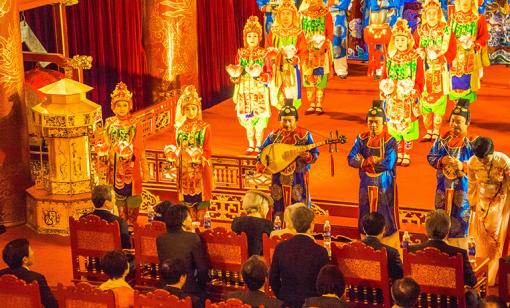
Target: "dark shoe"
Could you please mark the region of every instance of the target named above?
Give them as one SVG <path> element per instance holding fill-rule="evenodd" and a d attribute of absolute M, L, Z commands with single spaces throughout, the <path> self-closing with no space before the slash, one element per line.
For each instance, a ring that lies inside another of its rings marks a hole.
<path fill-rule="evenodd" d="M 315 108 L 315 114 L 320 115 L 324 114 L 323 108 L 320 106 L 319 106 Z"/>
<path fill-rule="evenodd" d="M 348 77 L 347 73 L 346 75 L 339 75 L 340 79 L 347 79 L 347 75 Z"/>

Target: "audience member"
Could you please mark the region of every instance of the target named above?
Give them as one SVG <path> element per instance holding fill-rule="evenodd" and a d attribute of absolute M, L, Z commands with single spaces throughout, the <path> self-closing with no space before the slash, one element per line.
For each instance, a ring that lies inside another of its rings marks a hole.
<path fill-rule="evenodd" d="M 167 259 L 160 264 L 161 288 L 167 291 L 171 294 L 177 296 L 180 300 L 189 296 L 191 298 L 194 308 L 200 308 L 200 298 L 196 296 L 187 294 L 182 290 L 187 278 L 187 271 L 185 263 L 179 259 Z"/>
<path fill-rule="evenodd" d="M 393 308 L 411 308 L 416 306 L 420 292 L 420 287 L 414 279 L 410 277 L 404 277 L 393 282 L 391 289 L 391 293 L 394 303 Z"/>
<path fill-rule="evenodd" d="M 266 295 L 264 292 L 264 286 L 268 273 L 268 269 L 263 258 L 259 256 L 253 255 L 244 263 L 241 270 L 241 274 L 244 282 L 248 288 L 248 290 L 227 294 L 226 298 L 236 298 L 241 300 L 245 303 L 250 305 L 254 308 L 257 308 L 262 305 L 267 308 L 278 308 L 283 306 L 283 302 L 279 300 Z"/>
<path fill-rule="evenodd" d="M 8 274 L 13 275 L 27 283 L 37 282 L 40 290 L 41 301 L 44 307 L 49 308 L 58 307 L 57 303 L 50 289 L 44 276 L 41 274 L 30 270 L 30 266 L 33 266 L 34 253 L 29 244 L 28 240 L 24 238 L 10 241 L 4 248 L 2 256 L 4 261 L 8 266 L 8 268 L 0 270 L 0 276 Z"/>
<path fill-rule="evenodd" d="M 258 190 L 249 190 L 243 198 L 242 205 L 243 209 L 248 214 L 245 216 L 237 217 L 232 221 L 231 229 L 238 234 L 243 232 L 246 234 L 248 242 L 248 251 L 249 255 L 262 255 L 262 236 L 264 232 L 269 236 L 272 230 L 272 221 L 265 219 L 269 210 L 269 207 L 272 206 L 273 202 L 272 198 L 268 195 Z"/>
<path fill-rule="evenodd" d="M 208 268 L 204 248 L 198 235 L 192 232 L 192 220 L 188 209 L 185 205 L 177 204 L 167 209 L 164 216 L 167 232 L 158 237 L 156 241 L 158 256 L 160 263 L 170 258 L 182 260 L 186 266 L 187 278 L 183 288 L 185 293 L 197 296 L 203 301 L 205 297 L 205 288 L 208 278 Z"/>
<path fill-rule="evenodd" d="M 164 221 L 164 214 L 168 208 L 170 208 L 173 204 L 169 201 L 165 200 L 157 204 L 154 208 L 155 215 L 153 220 L 165 222 Z"/>
<path fill-rule="evenodd" d="M 476 278 L 474 274 L 466 252 L 466 250 L 454 246 L 448 245 L 445 241 L 451 225 L 449 215 L 444 210 L 440 209 L 438 210 L 434 210 L 428 213 L 425 223 L 426 232 L 429 239 L 425 243 L 409 246 L 409 252 L 413 253 L 429 247 L 435 248 L 451 256 L 455 256 L 458 254 L 462 255 L 464 267 L 464 281 L 465 285 L 472 286 L 476 285 Z"/>
<path fill-rule="evenodd" d="M 482 300 L 480 304 L 480 308 L 505 308 L 507 307 L 504 302 L 501 298 L 495 295 L 490 295 L 488 296 L 487 296 L 483 299 Z"/>
<path fill-rule="evenodd" d="M 317 297 L 312 297 L 305 300 L 303 307 L 334 308 L 340 308 L 347 307 L 346 303 L 341 298 L 345 290 L 345 283 L 343 275 L 336 265 L 325 265 L 319 272 L 316 282 L 317 293 L 321 296 Z"/>
<path fill-rule="evenodd" d="M 105 290 L 111 290 L 114 294 L 115 298 L 116 308 L 128 308 L 134 306 L 134 289 L 127 283 L 125 279 L 128 274 L 130 269 L 128 259 L 121 251 L 110 251 L 105 254 L 101 260 L 101 267 L 110 279 L 100 285 L 98 289 Z"/>
<path fill-rule="evenodd" d="M 387 253 L 389 276 L 392 279 L 398 279 L 403 277 L 403 270 L 399 252 L 394 248 L 390 246 L 386 245 L 381 242 L 385 231 L 385 217 L 381 214 L 376 212 L 372 212 L 365 215 L 362 219 L 361 224 L 366 236 L 362 241 L 362 242 L 376 250 L 381 250 L 379 249 L 385 248 Z"/>
<path fill-rule="evenodd" d="M 95 209 L 92 213 L 86 214 L 82 217 L 93 214 L 110 223 L 117 221 L 119 225 L 121 241 L 122 248 L 126 249 L 131 248 L 131 241 L 128 229 L 128 225 L 125 220 L 113 214 L 112 212 L 114 208 L 114 203 L 112 200 L 112 188 L 107 185 L 99 185 L 93 188 L 92 195 L 92 201 L 94 205 Z"/>
<path fill-rule="evenodd" d="M 328 253 L 326 249 L 320 245 L 316 244 L 314 239 L 311 235 L 314 225 L 314 214 L 312 210 L 306 207 L 298 207 L 291 217 L 293 225 L 297 232 L 295 236 L 288 240 L 280 242 L 276 247 L 273 255 L 269 278 L 270 284 L 275 295 L 287 305 L 291 307 L 301 308 L 306 298 L 317 296 L 315 282 L 320 269 L 329 262 Z"/>
<path fill-rule="evenodd" d="M 284 219 L 285 228 L 284 228 L 280 230 L 275 230 L 271 232 L 270 237 L 274 237 L 276 236 L 280 237 L 285 234 L 289 234 L 293 235 L 297 233 L 292 223 L 291 216 L 295 209 L 299 207 L 305 207 L 307 206 L 303 203 L 295 203 L 285 208 L 284 213 L 283 215 Z"/>

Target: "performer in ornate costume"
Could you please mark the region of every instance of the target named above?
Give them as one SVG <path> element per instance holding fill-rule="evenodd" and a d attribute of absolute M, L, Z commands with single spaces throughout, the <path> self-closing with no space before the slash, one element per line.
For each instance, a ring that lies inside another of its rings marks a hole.
<path fill-rule="evenodd" d="M 413 34 L 417 50 L 425 64 L 425 83 L 420 102 L 424 125 L 426 129 L 426 133 L 421 141 L 427 142 L 438 138 L 443 116 L 446 110 L 447 100 L 447 96 L 450 90 L 450 80 L 448 67 L 452 62 L 455 56 L 456 48 L 455 39 L 452 35 L 451 31 L 442 14 L 440 3 L 436 0 L 427 0 L 423 6 L 421 20 L 424 21 Z"/>
<path fill-rule="evenodd" d="M 142 128 L 136 120 L 130 113 L 133 107 L 132 94 L 124 83 L 120 82 L 116 86 L 115 90 L 111 94 L 111 108 L 115 115 L 106 119 L 104 129 L 104 137 L 108 155 L 108 172 L 107 181 L 113 186 L 116 197 L 116 204 L 119 210 L 119 215 L 129 221 L 129 224 L 134 225 L 137 217 L 142 199 L 141 195 L 142 191 L 142 180 L 147 181 L 149 174 L 145 155 Z"/>
<path fill-rule="evenodd" d="M 231 77 L 231 81 L 235 84 L 233 100 L 236 106 L 237 116 L 240 124 L 245 128 L 247 136 L 248 142 L 247 154 L 251 154 L 258 150 L 263 140 L 264 134 L 264 130 L 267 126 L 268 120 L 271 114 L 270 105 L 269 89 L 267 86 L 271 77 L 271 69 L 270 62 L 265 49 L 259 46 L 262 39 L 262 28 L 256 16 L 251 16 L 244 27 L 243 32 L 243 36 L 244 48 L 240 48 L 237 53 L 236 66 L 231 65 L 226 68 Z"/>
<path fill-rule="evenodd" d="M 310 205 L 310 193 L 308 188 L 309 176 L 309 171 L 312 165 L 317 159 L 320 152 L 315 148 L 301 153 L 299 157 L 283 170 L 272 175 L 272 181 L 270 189 L 272 197 L 274 201 L 273 214 L 273 220 L 276 215 L 282 219 L 284 208 L 292 204 L 301 202 Z M 271 144 L 280 143 L 295 145 L 306 145 L 314 143 L 311 133 L 305 129 L 297 127 L 298 115 L 297 109 L 291 105 L 286 105 L 280 110 L 279 117 L 281 128 L 271 132 L 267 137 L 261 147 L 263 149 Z M 265 168 L 258 156 L 257 170 L 262 173 Z"/>
<path fill-rule="evenodd" d="M 452 90 L 450 93 L 450 99 L 455 100 L 459 98 L 465 98 L 473 102 L 480 87 L 480 82 L 482 66 L 482 54 L 481 50 L 486 46 L 489 38 L 486 19 L 483 15 L 478 14 L 477 8 L 478 8 L 477 0 L 457 0 L 455 4 L 455 12 L 452 17 L 450 26 L 451 30 L 455 37 L 457 46 L 455 58 L 450 69 L 451 76 Z"/>
<path fill-rule="evenodd" d="M 383 101 L 375 100 L 367 115 L 367 125 L 369 130 L 358 135 L 352 148 L 347 158 L 349 166 L 359 169 L 360 182 L 359 197 L 359 230 L 361 234 L 365 233 L 362 229 L 361 222 L 361 218 L 365 215 L 371 212 L 377 212 L 384 215 L 386 222 L 385 237 L 383 241 L 387 244 L 393 247 L 398 248 L 400 244 L 398 233 L 398 226 L 399 222 L 397 198 L 396 193 L 396 176 L 397 144 L 396 140 L 387 131 L 385 125 L 385 114 L 382 105 Z"/>
<path fill-rule="evenodd" d="M 491 139 L 486 137 L 478 137 L 473 144 L 474 157 L 473 155 L 468 162 L 468 197 L 472 212 L 472 219 L 469 232 L 469 235 L 474 237 L 477 247 L 477 256 L 490 258 L 488 275 L 489 285 L 493 286 L 495 283 L 498 267 L 499 258 L 503 256 L 503 249 L 507 235 L 507 231 L 510 214 L 510 198 L 508 197 L 510 190 L 510 160 L 507 155 L 500 152 L 495 152 L 493 143 Z"/>
<path fill-rule="evenodd" d="M 327 86 L 328 76 L 332 67 L 331 50 L 331 43 L 333 40 L 333 28 L 332 17 L 322 0 L 309 0 L 305 3 L 309 6 L 301 12 L 301 27 L 307 41 L 307 56 L 303 64 L 303 86 L 306 88 L 307 98 L 310 105 L 304 114 L 310 114 L 315 113 L 320 115 L 324 113 L 322 104 L 324 100 L 324 90 Z"/>
<path fill-rule="evenodd" d="M 333 66 L 336 74 L 343 79 L 347 77 L 348 73 L 347 56 L 348 56 L 347 51 L 348 44 L 347 39 L 348 35 L 348 10 L 351 0 L 334 0 L 330 2 L 329 9 L 332 17 L 334 28 L 334 37 L 332 42 L 333 54 Z"/>
<path fill-rule="evenodd" d="M 301 104 L 301 77 L 300 66 L 306 52 L 306 43 L 304 35 L 300 27 L 300 21 L 297 9 L 292 0 L 283 0 L 280 5 L 275 11 L 275 22 L 267 38 L 266 47 L 272 58 L 273 72 L 274 77 L 271 83 L 271 101 L 279 110 L 284 104 L 285 99 L 293 99 L 293 103 L 296 108 L 299 108 Z"/>
<path fill-rule="evenodd" d="M 415 43 L 410 29 L 407 24 L 407 20 L 399 19 L 393 28 L 386 58 L 386 64 L 383 68 L 382 79 L 380 83 L 381 97 L 385 99 L 386 106 L 385 111 L 388 118 L 388 131 L 398 142 L 397 164 L 407 167 L 411 163 L 410 154 L 410 150 L 412 147 L 412 142 L 419 137 L 419 122 L 418 122 L 419 110 L 417 100 L 421 93 L 423 86 L 423 62 L 414 47 Z"/>
<path fill-rule="evenodd" d="M 203 221 L 204 215 L 210 204 L 213 187 L 211 157 L 211 130 L 209 124 L 202 120 L 202 115 L 201 100 L 194 86 L 186 86 L 178 101 L 177 106 L 176 125 L 179 125 L 176 130 L 176 145 L 167 145 L 164 150 L 167 160 L 176 165 L 177 179 L 177 188 L 180 200 L 190 207 L 193 219 L 197 221 Z"/>
<path fill-rule="evenodd" d="M 477 139 L 467 136 L 467 130 L 470 122 L 469 101 L 465 99 L 460 99 L 452 112 L 450 119 L 450 130 L 436 140 L 427 157 L 429 164 L 436 169 L 437 185 L 435 199 L 435 209 L 445 209 L 449 214 L 451 218 L 451 226 L 448 238 L 449 243 L 455 246 L 462 248 L 467 249 L 467 239 L 470 217 L 470 208 L 467 196 L 468 187 L 467 166 L 467 162 L 473 155 L 472 142 Z"/>
<path fill-rule="evenodd" d="M 283 0 L 256 0 L 258 6 L 260 11 L 264 13 L 264 32 L 267 37 L 272 27 L 275 20 L 275 14 Z M 292 0 L 298 9 L 302 0 Z"/>

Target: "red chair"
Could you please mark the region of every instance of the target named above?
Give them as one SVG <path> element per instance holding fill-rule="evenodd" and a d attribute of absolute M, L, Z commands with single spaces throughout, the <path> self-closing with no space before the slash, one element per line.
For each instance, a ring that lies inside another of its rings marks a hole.
<path fill-rule="evenodd" d="M 465 298 L 463 260 L 461 254 L 451 257 L 447 254 L 443 253 L 437 249 L 430 247 L 415 253 L 409 253 L 404 250 L 403 257 L 404 275 L 412 277 L 420 286 L 421 293 L 418 303 L 423 307 L 465 307 Z"/>
<path fill-rule="evenodd" d="M 263 255 L 265 259 L 268 266 L 270 266 L 276 245 L 280 242 L 284 240 L 288 240 L 294 236 L 291 234 L 285 234 L 280 237 L 276 236 L 270 238 L 267 234 L 263 234 Z"/>
<path fill-rule="evenodd" d="M 38 307 L 36 308 L 42 307 L 39 288 L 38 283 L 34 281 L 34 282 L 28 284 L 24 281 L 20 279 L 13 275 L 2 275 L 0 278 L 0 301 L 3 307 L 15 308 Z"/>
<path fill-rule="evenodd" d="M 237 299 L 228 299 L 228 300 L 216 303 L 211 303 L 211 301 L 206 299 L 206 303 L 205 307 L 208 308 L 250 308 L 253 306 L 243 303 L 241 300 Z M 265 306 L 261 305 L 260 304 L 259 308 L 263 308 Z"/>
<path fill-rule="evenodd" d="M 75 308 L 94 307 L 115 308 L 115 298 L 113 292 L 109 291 L 102 291 L 89 283 L 81 282 L 73 286 L 64 287 L 60 282 L 57 286 L 56 297 L 60 308 Z"/>
<path fill-rule="evenodd" d="M 391 307 L 391 297 L 388 270 L 387 253 L 385 249 L 377 250 L 361 242 L 353 242 L 348 244 L 338 245 L 333 242 L 331 246 L 332 254 L 332 258 L 335 262 L 344 276 L 346 285 L 346 299 L 353 304 L 354 307 Z"/>
<path fill-rule="evenodd" d="M 119 226 L 117 221 L 110 223 L 95 215 L 88 215 L 77 220 L 72 217 L 69 218 L 73 275 L 74 280 L 103 281 L 108 280 L 108 276 L 104 273 L 100 267 L 99 260 L 106 252 L 114 250 L 121 250 L 121 244 Z"/>
<path fill-rule="evenodd" d="M 155 221 L 149 224 L 142 226 L 135 225 L 134 236 L 135 260 L 135 274 L 136 284 L 139 286 L 157 286 L 159 279 L 159 261 L 157 251 L 156 241 L 157 237 L 166 232 L 166 227 L 164 223 L 159 221 Z"/>
<path fill-rule="evenodd" d="M 152 292 L 145 294 L 139 292 L 135 292 L 134 303 L 134 308 L 157 307 L 161 307 L 184 308 L 192 308 L 192 302 L 190 297 L 188 297 L 181 299 L 171 294 L 165 290 L 157 289 Z"/>
<path fill-rule="evenodd" d="M 498 277 L 498 281 L 499 295 L 506 304 L 509 305 L 510 303 L 510 263 L 506 262 L 505 258 L 500 258 L 499 261 Z"/>

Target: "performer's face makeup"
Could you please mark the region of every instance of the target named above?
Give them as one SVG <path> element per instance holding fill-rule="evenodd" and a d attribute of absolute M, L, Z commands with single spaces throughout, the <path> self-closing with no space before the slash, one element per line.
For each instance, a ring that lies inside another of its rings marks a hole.
<path fill-rule="evenodd" d="M 397 36 L 396 36 L 394 40 L 395 44 L 395 47 L 397 50 L 402 52 L 407 50 L 408 48 L 408 41 L 407 37 L 399 35 Z"/>
<path fill-rule="evenodd" d="M 460 0 L 460 7 L 463 12 L 469 12 L 471 9 L 472 3 L 471 1 L 473 0 Z"/>
<path fill-rule="evenodd" d="M 198 113 L 198 107 L 195 105 L 189 105 L 187 106 L 186 106 L 184 111 L 186 118 L 192 120 L 196 118 Z"/>
<path fill-rule="evenodd" d="M 292 25 L 293 17 L 293 12 L 289 10 L 283 10 L 278 13 L 280 22 L 283 27 L 286 28 L 290 27 Z"/>
<path fill-rule="evenodd" d="M 282 116 L 280 121 L 281 123 L 282 128 L 287 131 L 291 131 L 295 129 L 296 127 L 296 120 L 294 116 Z"/>
<path fill-rule="evenodd" d="M 452 115 L 450 119 L 450 123 L 449 124 L 451 128 L 454 135 L 454 136 L 465 135 L 467 132 L 468 123 L 467 123 L 465 118 L 463 116 L 457 115 Z"/>
<path fill-rule="evenodd" d="M 384 123 L 383 118 L 379 117 L 368 117 L 367 122 L 368 127 L 370 131 L 373 136 L 380 135 L 378 134 L 382 133 L 384 127 Z"/>
<path fill-rule="evenodd" d="M 115 103 L 114 108 L 114 112 L 117 116 L 124 117 L 129 114 L 129 103 L 126 101 L 119 101 Z"/>
<path fill-rule="evenodd" d="M 425 15 L 426 21 L 428 25 L 433 26 L 437 25 L 439 20 L 438 20 L 439 18 L 438 9 L 435 8 L 431 9 L 433 8 L 426 10 Z"/>
<path fill-rule="evenodd" d="M 259 42 L 259 36 L 258 34 L 254 32 L 249 32 L 251 33 L 247 33 L 246 38 L 246 40 L 248 47 L 252 48 L 258 46 Z"/>

